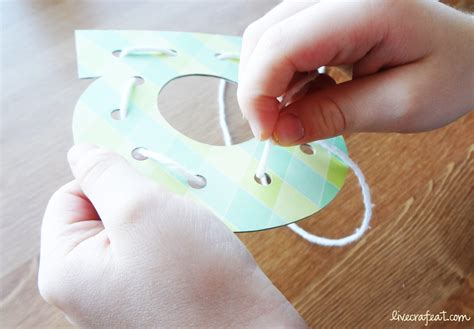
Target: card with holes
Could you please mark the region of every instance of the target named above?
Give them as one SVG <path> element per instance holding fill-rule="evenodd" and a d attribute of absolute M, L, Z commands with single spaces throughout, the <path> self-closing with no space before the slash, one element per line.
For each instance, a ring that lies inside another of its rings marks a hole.
<path fill-rule="evenodd" d="M 73 135 L 76 143 L 85 142 L 95 144 L 115 151 L 123 156 L 137 169 L 171 191 L 191 198 L 208 208 L 235 232 L 255 231 L 290 224 L 311 215 L 326 206 L 337 194 L 342 187 L 348 168 L 341 160 L 316 143 L 286 148 L 274 146 L 269 154 L 266 170 L 267 184 L 259 183 L 255 175 L 265 144 L 254 139 L 236 145 L 224 146 L 209 145 L 189 138 L 172 127 L 159 111 L 156 100 L 161 90 L 168 82 L 181 76 L 196 75 L 206 75 L 237 82 L 241 38 L 235 36 L 215 35 L 199 33 L 153 31 L 77 30 L 76 41 L 79 78 L 96 78 L 78 99 L 73 118 Z M 345 154 L 347 150 L 343 137 L 339 136 L 324 141 Z"/>

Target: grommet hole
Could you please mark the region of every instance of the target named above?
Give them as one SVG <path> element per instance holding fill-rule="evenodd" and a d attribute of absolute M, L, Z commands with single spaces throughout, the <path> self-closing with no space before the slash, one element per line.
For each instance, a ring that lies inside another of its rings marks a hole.
<path fill-rule="evenodd" d="M 195 181 L 188 180 L 188 182 L 189 186 L 195 189 L 201 189 L 207 186 L 207 181 L 205 177 L 201 175 L 196 175 L 197 178 L 199 178 Z"/>
<path fill-rule="evenodd" d="M 315 154 L 315 151 L 313 147 L 309 144 L 301 144 L 300 146 L 300 150 L 304 153 L 308 155 L 312 155 Z"/>
<path fill-rule="evenodd" d="M 141 151 L 146 149 L 142 147 L 138 147 L 138 148 L 133 149 L 131 153 L 132 158 L 136 159 L 134 160 L 142 161 L 147 159 L 149 158 L 143 155 L 142 155 Z"/>
<path fill-rule="evenodd" d="M 255 181 L 259 184 L 265 186 L 267 186 L 271 184 L 271 177 L 266 173 L 265 172 L 264 177 L 260 178 L 255 175 L 254 178 Z"/>
<path fill-rule="evenodd" d="M 135 86 L 143 85 L 145 81 L 144 78 L 143 78 L 140 76 L 134 76 L 135 80 Z"/>
<path fill-rule="evenodd" d="M 111 111 L 111 117 L 116 120 L 120 120 L 122 119 L 120 113 L 120 109 L 115 109 Z"/>

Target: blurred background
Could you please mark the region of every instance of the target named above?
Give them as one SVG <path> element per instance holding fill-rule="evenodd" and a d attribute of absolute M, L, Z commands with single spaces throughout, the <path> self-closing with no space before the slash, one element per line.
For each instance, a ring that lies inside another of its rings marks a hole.
<path fill-rule="evenodd" d="M 474 117 L 473 113 L 438 131 L 414 135 L 380 134 L 361 134 L 345 136 L 353 159 L 361 166 L 373 191 L 375 207 L 372 229 L 359 243 L 343 248 L 324 248 L 310 245 L 286 228 L 254 233 L 239 234 L 265 272 L 312 327 L 389 327 L 397 324 L 389 321 L 393 310 L 411 313 L 446 311 L 474 315 L 474 143 Z M 42 300 L 37 291 L 36 283 L 39 255 L 40 227 L 43 213 L 50 195 L 59 187 L 72 179 L 65 155 L 72 144 L 72 116 L 76 101 L 92 80 L 77 79 L 74 29 L 114 29 L 169 30 L 241 35 L 247 25 L 262 16 L 280 1 L 81 1 L 19 0 L 1 2 L 1 119 L 0 288 L 0 328 L 57 328 L 70 326 L 62 314 Z M 157 97 L 157 102 L 166 119 L 177 129 L 196 140 L 212 144 L 223 145 L 217 114 L 217 78 L 189 77 L 172 81 Z M 303 227 L 313 232 L 334 237 L 350 234 L 357 226 L 363 211 L 356 179 L 351 174 L 339 196 L 327 207 L 302 223 Z M 230 129 L 236 143 L 252 138 L 248 126 L 239 113 L 235 95 L 236 86 L 230 83 L 226 94 Z M 351 77 L 346 72 L 332 67 L 330 74 L 340 82 Z M 472 11 L 474 1 L 450 1 L 450 5 Z M 435 323 L 439 327 L 449 327 L 449 323 Z M 422 323 L 404 324 L 420 327 Z"/>

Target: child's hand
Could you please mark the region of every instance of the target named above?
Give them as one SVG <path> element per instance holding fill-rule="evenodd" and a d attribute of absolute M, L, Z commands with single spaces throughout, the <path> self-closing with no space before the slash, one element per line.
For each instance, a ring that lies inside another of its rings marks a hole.
<path fill-rule="evenodd" d="M 73 323 L 86 327 L 123 328 L 210 326 L 256 326 L 273 325 L 304 326 L 302 319 L 262 272 L 241 242 L 225 225 L 208 211 L 188 200 L 163 189 L 131 168 L 125 160 L 117 155 L 95 147 L 80 145 L 70 150 L 69 159 L 75 180 L 64 186 L 53 195 L 46 210 L 42 230 L 41 260 L 39 274 L 39 289 L 45 299 L 62 310 Z"/>
<path fill-rule="evenodd" d="M 247 28 L 244 35 L 239 78 L 238 99 L 244 115 L 248 120 L 257 138 L 266 139 L 273 135 L 274 140 L 282 145 L 292 145 L 329 137 L 352 131 L 385 131 L 412 132 L 433 129 L 447 124 L 474 108 L 474 22 L 472 17 L 434 1 L 366 1 L 356 2 L 331 0 L 316 4 L 308 2 L 284 2 Z M 311 84 L 308 94 L 279 113 L 277 97 L 285 93 L 289 85 L 300 78 L 303 72 L 314 70 L 321 66 L 353 64 L 353 81 L 337 85 L 327 76 L 322 76 Z"/>

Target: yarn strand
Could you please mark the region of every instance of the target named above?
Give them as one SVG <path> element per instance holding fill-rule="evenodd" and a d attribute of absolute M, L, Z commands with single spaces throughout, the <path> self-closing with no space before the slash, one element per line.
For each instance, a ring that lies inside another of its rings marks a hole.
<path fill-rule="evenodd" d="M 352 169 L 358 180 L 362 194 L 365 210 L 361 225 L 353 234 L 342 238 L 328 238 L 315 235 L 305 230 L 295 223 L 287 225 L 292 231 L 304 239 L 313 244 L 324 246 L 344 246 L 353 242 L 361 238 L 368 229 L 372 215 L 372 207 L 370 190 L 363 174 L 361 170 L 355 162 L 343 152 L 325 141 L 321 140 L 316 143 L 331 153 L 336 156 L 343 162 Z M 286 93 L 281 97 L 279 110 L 290 104 L 296 94 L 309 83 L 317 78 L 319 74 L 326 71 L 326 67 L 322 67 L 315 71 L 310 73 L 305 77 L 299 81 Z M 259 178 L 263 185 L 268 185 L 266 173 L 269 156 L 272 144 L 271 138 L 265 142 L 256 173 L 256 177 Z M 221 84 L 218 95 L 219 99 L 219 108 L 220 122 L 225 142 L 227 139 L 226 134 L 230 135 L 227 126 L 225 118 L 224 105 L 225 95 L 221 90 Z M 226 54 L 221 54 L 219 59 L 236 58 L 231 55 L 227 58 Z M 226 146 L 231 144 L 226 142 Z"/>
<path fill-rule="evenodd" d="M 125 57 L 129 55 L 133 55 L 154 54 L 161 54 L 171 56 L 176 56 L 177 52 L 174 50 L 170 48 L 157 47 L 151 46 L 146 46 L 144 47 L 130 47 L 122 49 L 120 53 L 119 57 Z"/>
<path fill-rule="evenodd" d="M 170 170 L 185 178 L 191 184 L 198 186 L 202 186 L 206 184 L 203 177 L 192 173 L 180 164 L 174 160 L 168 157 L 156 152 L 154 152 L 144 148 L 139 148 L 134 151 L 136 152 L 145 158 L 151 159 L 161 164 L 166 167 Z"/>
<path fill-rule="evenodd" d="M 195 174 L 186 169 L 186 168 L 174 160 L 162 154 L 139 147 L 133 151 L 145 159 L 151 159 L 161 164 L 173 172 L 185 178 L 192 187 L 201 188 L 206 185 L 206 181 L 204 177 Z M 130 104 L 130 100 L 137 81 L 137 77 L 130 77 L 124 84 L 122 91 L 119 110 L 120 118 L 122 120 L 126 118 L 128 113 L 128 108 Z M 153 47 L 130 47 L 122 50 L 119 57 L 124 57 L 131 54 L 144 55 L 149 55 L 149 53 L 159 53 L 171 56 L 175 56 L 177 52 L 169 48 Z"/>
<path fill-rule="evenodd" d="M 291 102 L 293 97 L 307 84 L 317 78 L 318 74 L 319 75 L 317 71 L 316 71 L 309 74 L 296 83 L 286 94 L 282 96 L 280 101 L 279 110 L 281 110 Z M 265 174 L 267 169 L 267 165 L 270 151 L 272 145 L 272 141 L 273 140 L 269 139 L 265 142 L 264 147 L 256 172 L 256 177 L 260 179 L 264 184 L 264 185 L 268 185 L 267 179 Z"/>
<path fill-rule="evenodd" d="M 218 95 L 219 117 L 219 123 L 221 128 L 224 141 L 224 144 L 228 146 L 228 145 L 232 145 L 232 139 L 228 126 L 226 118 L 226 110 L 225 99 L 226 87 L 227 83 L 225 79 L 221 79 L 219 83 Z"/>
<path fill-rule="evenodd" d="M 372 207 L 370 190 L 363 174 L 361 170 L 353 160 L 348 157 L 345 153 L 325 141 L 318 141 L 317 144 L 324 148 L 330 153 L 334 155 L 352 169 L 358 180 L 362 194 L 365 210 L 361 225 L 353 234 L 342 238 L 328 238 L 315 235 L 308 232 L 295 223 L 287 225 L 290 229 L 304 239 L 311 243 L 326 246 L 344 246 L 361 238 L 368 229 L 372 215 Z M 144 148 L 139 148 L 134 151 L 145 159 L 149 158 L 161 164 L 170 170 L 187 179 L 189 183 L 201 187 L 205 186 L 206 182 L 204 177 L 192 173 L 183 166 L 174 160 L 162 154 L 148 150 Z M 223 78 L 219 84 L 218 94 L 219 116 L 219 122 L 223 135 L 225 145 L 232 145 L 232 138 L 227 124 L 225 102 L 226 82 Z M 324 69 L 320 69 L 310 73 L 298 82 L 284 95 L 281 98 L 279 110 L 290 104 L 296 94 L 307 84 L 317 78 L 318 72 L 324 72 Z M 120 105 L 120 119 L 126 119 L 131 96 L 136 83 L 136 78 L 134 77 L 126 81 L 123 88 Z M 263 185 L 268 185 L 266 177 L 267 165 L 272 144 L 270 139 L 265 142 L 261 157 L 256 172 L 256 177 L 259 178 Z M 153 52 L 172 56 L 176 56 L 176 51 L 167 48 L 151 47 L 132 47 L 121 50 L 120 58 L 135 53 L 140 54 Z M 240 55 L 231 53 L 216 54 L 216 58 L 220 60 L 238 60 Z"/>
<path fill-rule="evenodd" d="M 364 215 L 360 227 L 352 234 L 343 238 L 335 239 L 327 238 L 314 235 L 306 231 L 296 224 L 294 223 L 288 225 L 289 228 L 308 241 L 312 243 L 324 246 L 344 246 L 357 240 L 360 239 L 369 228 L 370 221 L 372 216 L 372 206 L 370 190 L 363 174 L 359 166 L 343 152 L 325 141 L 320 140 L 316 143 L 337 157 L 352 169 L 358 180 L 362 194 L 364 207 L 365 207 Z"/>
<path fill-rule="evenodd" d="M 235 53 L 229 53 L 225 52 L 223 53 L 219 53 L 215 54 L 215 57 L 220 60 L 240 60 L 240 55 Z"/>
<path fill-rule="evenodd" d="M 128 109 L 132 93 L 135 87 L 136 82 L 136 78 L 132 77 L 126 81 L 123 87 L 122 92 L 119 110 L 120 118 L 122 120 L 126 118 L 128 113 Z"/>

